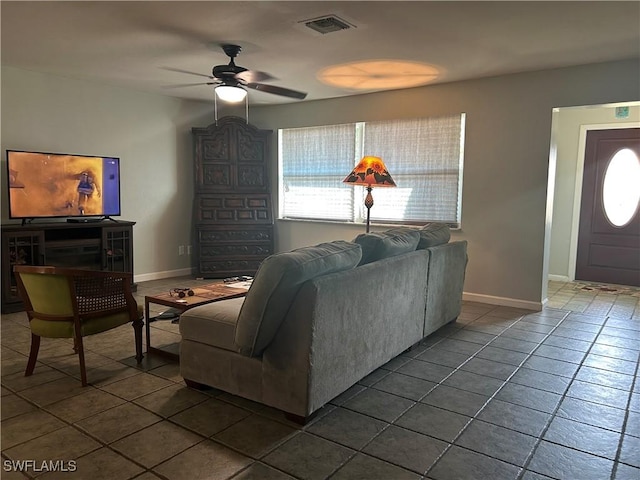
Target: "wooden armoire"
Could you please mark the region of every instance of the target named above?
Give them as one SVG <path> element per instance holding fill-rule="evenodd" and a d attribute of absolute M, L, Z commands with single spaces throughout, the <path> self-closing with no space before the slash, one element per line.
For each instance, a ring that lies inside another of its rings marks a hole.
<path fill-rule="evenodd" d="M 258 129 L 239 117 L 222 117 L 217 123 L 204 128 L 193 128 L 195 171 L 196 180 L 194 205 L 195 245 L 197 276 L 204 278 L 222 278 L 241 275 L 254 275 L 262 261 L 274 251 L 273 217 L 270 179 L 269 181 L 271 131 Z"/>

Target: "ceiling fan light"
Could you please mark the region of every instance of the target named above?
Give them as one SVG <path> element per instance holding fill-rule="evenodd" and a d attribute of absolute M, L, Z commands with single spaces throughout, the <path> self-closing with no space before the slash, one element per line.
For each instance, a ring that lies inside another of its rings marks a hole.
<path fill-rule="evenodd" d="M 220 100 L 232 103 L 236 103 L 241 101 L 245 98 L 247 94 L 247 90 L 237 86 L 221 85 L 216 87 L 215 88 L 215 93 Z"/>

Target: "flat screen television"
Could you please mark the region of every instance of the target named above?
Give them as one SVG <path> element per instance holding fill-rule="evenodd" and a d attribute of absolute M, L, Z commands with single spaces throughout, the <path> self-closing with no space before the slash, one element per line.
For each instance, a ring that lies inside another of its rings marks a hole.
<path fill-rule="evenodd" d="M 53 218 L 66 217 L 76 219 L 117 216 L 121 215 L 120 192 L 120 158 L 54 153 L 7 150 L 9 218 L 16 219 Z"/>

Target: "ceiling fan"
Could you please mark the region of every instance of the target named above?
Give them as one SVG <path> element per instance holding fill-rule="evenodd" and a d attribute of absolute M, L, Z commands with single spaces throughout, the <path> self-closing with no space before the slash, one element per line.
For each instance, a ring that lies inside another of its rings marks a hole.
<path fill-rule="evenodd" d="M 212 71 L 212 75 L 208 75 L 175 68 L 165 68 L 168 70 L 206 77 L 211 81 L 200 83 L 185 84 L 170 86 L 173 88 L 200 85 L 215 85 L 216 94 L 222 99 L 233 102 L 244 100 L 247 88 L 287 97 L 299 99 L 303 99 L 308 95 L 306 93 L 286 88 L 260 83 L 275 78 L 264 72 L 249 70 L 241 66 L 236 65 L 234 60 L 241 50 L 241 46 L 229 44 L 223 44 L 222 48 L 226 55 L 230 58 L 230 62 L 226 65 L 218 65 L 213 67 Z"/>

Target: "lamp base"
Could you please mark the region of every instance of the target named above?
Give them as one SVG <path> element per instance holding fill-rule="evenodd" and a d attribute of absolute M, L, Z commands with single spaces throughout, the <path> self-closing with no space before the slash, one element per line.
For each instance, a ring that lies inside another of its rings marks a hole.
<path fill-rule="evenodd" d="M 365 205 L 369 210 L 373 205 L 374 203 L 372 195 L 372 188 L 371 186 L 367 186 L 367 195 L 365 199 Z"/>
<path fill-rule="evenodd" d="M 364 203 L 367 210 L 366 229 L 366 233 L 369 233 L 370 229 L 370 210 L 374 203 L 372 195 L 372 188 L 371 186 L 367 186 L 367 195 Z"/>

